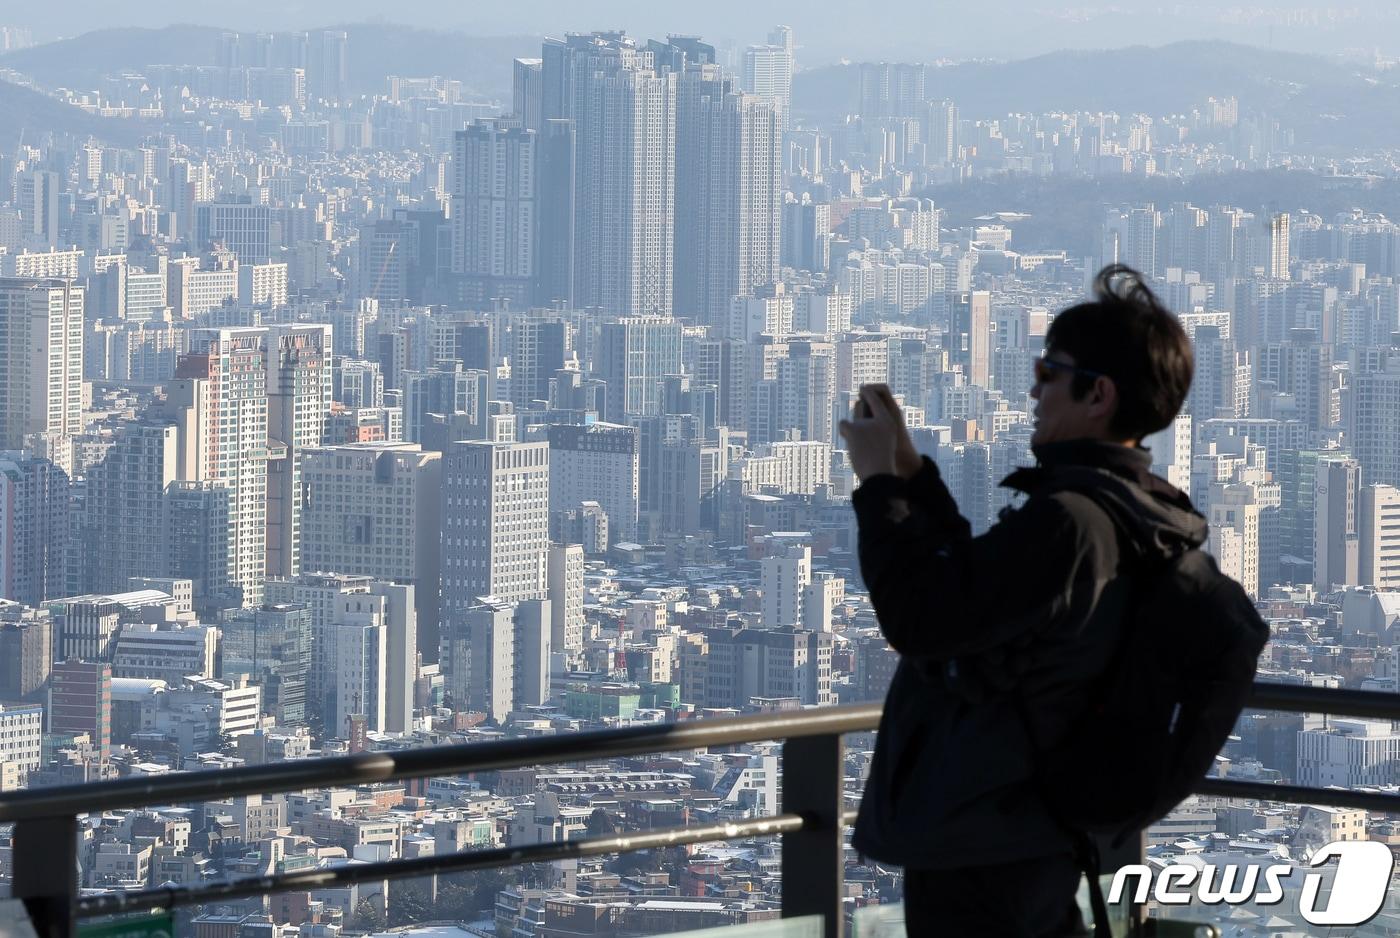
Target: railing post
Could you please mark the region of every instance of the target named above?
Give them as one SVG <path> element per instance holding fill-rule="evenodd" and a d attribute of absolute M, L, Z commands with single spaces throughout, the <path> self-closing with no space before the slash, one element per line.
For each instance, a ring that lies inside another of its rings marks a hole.
<path fill-rule="evenodd" d="M 72 938 L 75 934 L 75 902 L 78 896 L 77 817 L 70 815 L 20 820 L 14 823 L 12 858 L 12 896 L 23 899 L 35 930 L 41 938 Z"/>
<path fill-rule="evenodd" d="M 825 938 L 840 938 L 843 921 L 843 807 L 843 740 L 838 734 L 787 739 L 783 747 L 783 812 L 800 814 L 805 821 L 801 831 L 783 835 L 782 854 L 782 914 L 784 918 L 814 915 L 823 916 Z"/>
<path fill-rule="evenodd" d="M 1123 866 L 1144 864 L 1146 841 L 1146 831 L 1140 831 L 1137 835 L 1129 838 L 1115 850 L 1111 845 L 1111 838 L 1105 837 L 1099 839 L 1100 861 L 1101 875 L 1110 876 Z M 1145 907 L 1132 902 L 1129 896 L 1126 903 L 1127 925 L 1127 937 L 1136 938 L 1144 934 L 1144 927 L 1146 922 Z M 1104 890 L 1107 896 L 1108 889 L 1105 885 Z M 1110 909 L 1110 917 L 1114 913 Z"/>

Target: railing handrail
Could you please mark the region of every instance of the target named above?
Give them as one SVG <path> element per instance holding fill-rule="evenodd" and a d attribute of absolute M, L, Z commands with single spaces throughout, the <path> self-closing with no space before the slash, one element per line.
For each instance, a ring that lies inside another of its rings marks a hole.
<path fill-rule="evenodd" d="M 384 878 L 621 851 L 666 843 L 694 843 L 748 834 L 783 834 L 783 879 L 821 882 L 827 889 L 783 891 L 783 917 L 819 913 L 827 938 L 840 935 L 843 827 L 850 820 L 843 803 L 842 735 L 877 728 L 883 706 L 875 703 L 658 724 L 579 733 L 359 754 L 351 756 L 28 790 L 0 795 L 0 822 L 15 821 L 16 849 L 32 856 L 16 867 L 13 886 L 46 936 L 71 938 L 77 917 L 251 895 L 287 888 L 309 888 Z M 785 788 L 785 815 L 521 848 L 502 848 L 195 885 L 163 887 L 121 895 L 78 896 L 75 879 L 78 816 L 97 811 L 459 773 L 712 747 L 767 740 L 782 741 L 791 775 Z M 1248 705 L 1253 709 L 1311 712 L 1400 720 L 1400 695 L 1258 682 Z M 1396 809 L 1400 795 L 1279 785 L 1227 779 L 1206 779 L 1198 789 L 1201 794 Z"/>
<path fill-rule="evenodd" d="M 551 736 L 509 738 L 479 742 L 360 753 L 344 756 L 55 786 L 0 794 L 0 823 L 39 816 L 57 816 L 258 794 L 267 794 L 518 767 L 535 764 L 553 764 L 753 742 L 871 730 L 878 724 L 882 704 L 868 703 L 624 727 Z M 1297 712 L 1319 712 L 1356 717 L 1400 720 L 1400 694 L 1264 682 L 1255 682 L 1250 708 Z"/>
<path fill-rule="evenodd" d="M 518 767 L 535 764 L 553 764 L 754 742 L 872 730 L 878 725 L 882 704 L 870 703 L 632 726 L 551 736 L 515 737 L 479 742 L 386 751 L 278 763 L 27 789 L 0 794 L 0 824 L 25 818 L 57 816 L 259 794 L 267 794 Z M 1256 681 L 1249 706 L 1253 709 L 1296 712 L 1318 712 L 1364 718 L 1400 720 L 1400 694 Z"/>
<path fill-rule="evenodd" d="M 252 794 L 266 794 L 492 770 L 666 752 L 761 741 L 832 735 L 875 729 L 882 705 L 874 703 L 703 719 L 536 737 L 522 737 L 391 751 L 364 752 L 348 756 L 103 781 L 21 790 L 0 795 L 0 822 L 91 813 L 110 809 L 143 807 Z"/>

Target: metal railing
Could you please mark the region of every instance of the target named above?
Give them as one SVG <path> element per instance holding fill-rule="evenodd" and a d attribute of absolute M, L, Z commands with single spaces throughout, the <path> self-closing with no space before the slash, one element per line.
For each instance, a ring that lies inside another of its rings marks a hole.
<path fill-rule="evenodd" d="M 25 790 L 0 795 L 0 823 L 13 822 L 12 895 L 23 899 L 38 933 L 46 938 L 72 938 L 78 919 L 127 911 L 201 904 L 286 890 L 309 889 L 758 836 L 782 836 L 782 916 L 821 915 L 827 938 L 841 935 L 844 830 L 852 815 L 844 810 L 843 735 L 877 728 L 881 705 L 866 704 L 427 748 L 189 773 Z M 78 816 L 93 812 L 436 776 L 723 746 L 770 740 L 783 740 L 783 814 L 754 819 L 302 871 L 275 875 L 80 897 L 77 878 Z M 1249 708 L 1400 720 L 1400 694 L 1328 689 L 1256 683 Z M 1400 795 L 1213 778 L 1202 781 L 1198 793 L 1222 797 L 1361 807 L 1376 811 L 1400 813 Z"/>

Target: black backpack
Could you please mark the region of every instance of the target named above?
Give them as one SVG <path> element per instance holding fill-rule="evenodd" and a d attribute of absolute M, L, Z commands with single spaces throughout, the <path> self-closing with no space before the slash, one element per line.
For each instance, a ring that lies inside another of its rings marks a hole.
<path fill-rule="evenodd" d="M 1197 548 L 1136 572 L 1118 647 L 1091 695 L 1088 710 L 1059 745 L 1037 750 L 1036 777 L 1047 806 L 1059 822 L 1077 835 L 1099 927 L 1106 929 L 1106 913 L 1098 881 L 1098 856 L 1093 836 L 1110 838 L 1114 847 L 1168 814 L 1193 791 L 1212 766 L 1250 696 L 1258 658 L 1270 634 L 1267 626 L 1240 584 L 1221 573 L 1210 555 Z"/>

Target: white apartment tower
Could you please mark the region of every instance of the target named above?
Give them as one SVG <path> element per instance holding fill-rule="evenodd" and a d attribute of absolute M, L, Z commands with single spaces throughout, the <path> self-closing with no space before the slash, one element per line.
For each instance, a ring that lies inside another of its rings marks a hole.
<path fill-rule="evenodd" d="M 762 598 L 761 622 L 765 629 L 802 628 L 804 592 L 812 581 L 810 545 L 803 543 L 784 543 L 782 538 L 768 538 L 767 553 L 760 561 Z"/>
<path fill-rule="evenodd" d="M 82 433 L 83 289 L 63 279 L 0 278 L 0 449 L 25 449 L 35 436 L 70 437 Z M 60 467 L 66 471 L 71 467 L 60 461 Z"/>

